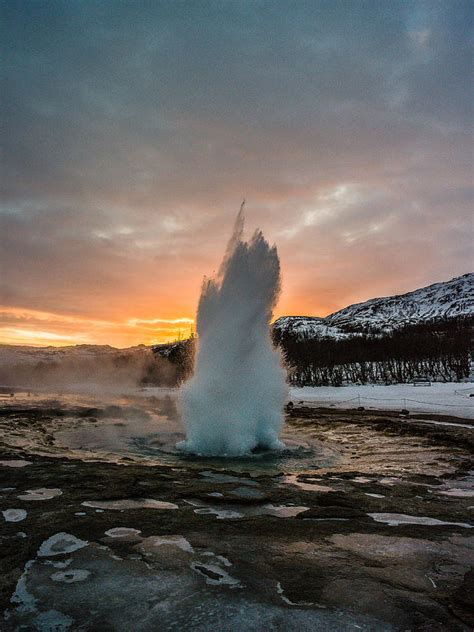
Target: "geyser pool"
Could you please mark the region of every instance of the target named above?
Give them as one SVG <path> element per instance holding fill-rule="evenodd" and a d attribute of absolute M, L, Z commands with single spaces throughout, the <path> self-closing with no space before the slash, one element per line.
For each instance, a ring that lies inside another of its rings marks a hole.
<path fill-rule="evenodd" d="M 182 387 L 181 398 L 182 413 L 186 429 L 186 440 L 178 444 L 179 449 L 205 456 L 239 456 L 247 454 L 256 449 L 279 449 L 284 446 L 278 437 L 283 421 L 283 408 L 287 395 L 287 387 L 280 354 L 272 345 L 269 327 L 273 309 L 280 293 L 280 266 L 276 247 L 270 247 L 260 231 L 256 231 L 248 242 L 243 241 L 244 216 L 241 207 L 221 266 L 216 278 L 204 280 L 197 313 L 197 328 L 198 338 L 194 376 Z"/>

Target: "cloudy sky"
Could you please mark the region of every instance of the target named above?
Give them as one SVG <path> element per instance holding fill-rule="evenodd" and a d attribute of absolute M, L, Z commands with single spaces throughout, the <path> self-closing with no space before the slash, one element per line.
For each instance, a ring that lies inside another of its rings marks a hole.
<path fill-rule="evenodd" d="M 109 343 L 119 346 L 167 340 L 190 332 L 202 278 L 217 268 L 241 200 L 246 197 L 247 231 L 260 227 L 268 239 L 277 244 L 282 264 L 283 290 L 277 314 L 323 315 L 366 298 L 403 292 L 473 270 L 472 183 L 472 33 L 474 5 L 470 0 L 388 1 L 178 0 L 10 1 L 3 3 L 3 208 L 0 231 L 0 341 L 21 344 Z"/>

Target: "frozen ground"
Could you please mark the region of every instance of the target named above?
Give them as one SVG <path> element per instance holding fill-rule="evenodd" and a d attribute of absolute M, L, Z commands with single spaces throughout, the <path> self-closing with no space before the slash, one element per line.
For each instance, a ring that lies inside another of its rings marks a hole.
<path fill-rule="evenodd" d="M 349 408 L 363 406 L 368 409 L 397 410 L 404 408 L 412 412 L 422 412 L 449 415 L 470 419 L 474 419 L 474 397 L 469 396 L 474 393 L 474 382 L 468 383 L 433 383 L 429 386 L 413 386 L 413 384 L 387 385 L 368 385 L 337 387 L 306 387 L 290 389 L 290 398 L 294 403 L 303 402 L 318 406 L 331 406 L 343 408 Z"/>
<path fill-rule="evenodd" d="M 178 453 L 172 446 L 180 437 L 179 414 L 173 392 L 155 390 L 118 396 L 16 394 L 0 407 L 0 543 L 3 549 L 0 570 L 0 630 L 7 632 L 26 630 L 61 632 L 108 630 L 143 632 L 208 631 L 248 632 L 390 630 L 466 632 L 473 629 L 472 596 L 474 589 L 473 454 L 474 434 L 469 422 L 437 426 L 397 412 L 358 410 L 352 403 L 323 410 L 301 405 L 288 412 L 283 439 L 294 447 L 280 453 L 236 459 L 202 459 Z M 434 412 L 428 420 L 441 421 Z"/>

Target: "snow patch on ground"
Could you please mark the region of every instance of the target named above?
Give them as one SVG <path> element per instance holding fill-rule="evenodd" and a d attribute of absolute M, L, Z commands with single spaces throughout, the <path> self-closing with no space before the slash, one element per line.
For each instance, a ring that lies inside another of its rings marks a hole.
<path fill-rule="evenodd" d="M 86 501 L 81 504 L 84 506 L 99 509 L 121 510 L 126 509 L 159 509 L 163 510 L 170 509 L 178 509 L 178 505 L 168 502 L 151 499 L 120 499 L 122 500 L 98 501 Z"/>
<path fill-rule="evenodd" d="M 457 526 L 465 528 L 473 528 L 474 526 L 466 523 L 444 521 L 428 517 L 412 516 L 404 514 L 390 513 L 369 513 L 368 515 L 377 522 L 382 522 L 390 525 L 391 526 L 397 526 L 405 524 L 416 524 L 428 526 Z"/>
<path fill-rule="evenodd" d="M 289 518 L 294 517 L 310 508 L 303 506 L 297 506 L 277 505 L 268 504 L 257 506 L 240 506 L 236 507 L 231 505 L 216 506 L 210 505 L 197 501 L 185 501 L 195 507 L 194 512 L 198 515 L 215 515 L 217 519 L 221 520 L 228 519 L 237 519 L 247 517 L 265 515 L 281 518 Z"/>
<path fill-rule="evenodd" d="M 469 419 L 474 419 L 474 398 L 469 397 L 474 391 L 474 383 L 435 383 L 428 386 L 413 386 L 413 384 L 383 385 L 355 385 L 339 387 L 324 386 L 320 387 L 306 387 L 298 388 L 294 387 L 290 389 L 290 400 L 295 404 L 302 403 L 313 406 L 349 408 L 363 406 L 368 409 L 395 410 L 407 409 L 411 412 L 429 412 L 439 414 L 452 415 Z"/>
<path fill-rule="evenodd" d="M 3 510 L 2 513 L 6 522 L 19 522 L 23 520 L 27 517 L 27 511 L 22 509 L 17 509 L 13 508 L 11 509 Z"/>
<path fill-rule="evenodd" d="M 38 557 L 46 557 L 60 555 L 73 552 L 87 546 L 88 542 L 77 538 L 73 535 L 64 532 L 60 532 L 52 536 L 42 543 L 38 551 Z"/>
<path fill-rule="evenodd" d="M 313 480 L 307 478 L 303 481 L 299 481 L 298 474 L 291 474 L 285 475 L 281 478 L 281 483 L 285 485 L 288 484 L 293 485 L 297 487 L 306 491 L 322 492 L 324 493 L 336 491 L 334 489 L 326 485 L 323 485 L 319 483 L 320 478 L 313 482 Z"/>
<path fill-rule="evenodd" d="M 54 488 L 36 488 L 38 489 L 26 490 L 25 494 L 18 495 L 18 498 L 25 501 L 38 501 L 49 500 L 62 494 L 63 493 L 60 489 Z"/>
<path fill-rule="evenodd" d="M 123 539 L 131 539 L 129 538 L 135 539 L 141 535 L 141 531 L 133 528 L 117 527 L 118 528 L 113 528 L 105 531 L 105 535 L 106 535 L 112 538 Z"/>
<path fill-rule="evenodd" d="M 188 553 L 193 553 L 194 549 L 187 539 L 180 535 L 168 535 L 166 536 L 153 536 L 149 537 L 146 541 L 150 546 L 155 547 L 163 546 L 164 545 L 175 546 L 184 551 Z"/>
<path fill-rule="evenodd" d="M 17 468 L 21 468 L 31 464 L 31 461 L 23 460 L 0 460 L 0 466 L 10 467 Z"/>

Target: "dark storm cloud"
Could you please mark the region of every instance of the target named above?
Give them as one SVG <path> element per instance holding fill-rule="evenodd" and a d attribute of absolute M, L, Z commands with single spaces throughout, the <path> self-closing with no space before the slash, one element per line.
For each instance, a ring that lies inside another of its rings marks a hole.
<path fill-rule="evenodd" d="M 153 295 L 156 309 L 183 293 L 178 307 L 188 314 L 196 295 L 188 290 L 217 260 L 231 218 L 244 195 L 249 201 L 250 222 L 277 241 L 283 257 L 284 287 L 282 309 L 326 311 L 374 294 L 396 291 L 463 273 L 472 266 L 469 205 L 472 198 L 472 139 L 469 134 L 472 117 L 472 2 L 334 2 L 118 2 L 8 2 L 3 5 L 4 74 L 3 86 L 5 226 L 11 238 L 1 254 L 7 274 L 3 294 L 7 304 L 82 313 L 127 311 L 131 294 L 139 311 L 150 313 L 151 301 L 139 297 Z"/>

